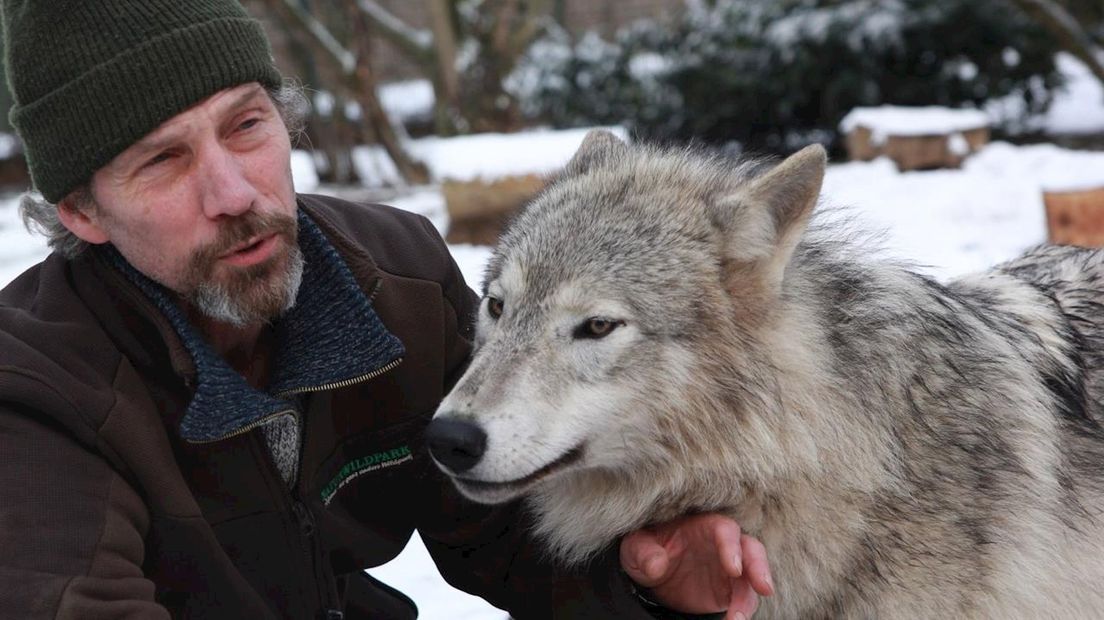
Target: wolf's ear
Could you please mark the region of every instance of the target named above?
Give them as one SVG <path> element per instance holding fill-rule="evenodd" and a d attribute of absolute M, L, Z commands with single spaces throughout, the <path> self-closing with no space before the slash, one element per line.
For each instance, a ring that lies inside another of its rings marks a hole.
<path fill-rule="evenodd" d="M 578 150 L 565 167 L 564 174 L 570 176 L 586 173 L 596 164 L 618 157 L 628 151 L 628 145 L 610 131 L 602 129 L 596 129 L 588 132 Z"/>
<path fill-rule="evenodd" d="M 753 180 L 745 191 L 747 200 L 765 205 L 772 216 L 779 239 L 796 232 L 798 236 L 803 232 L 821 191 L 827 160 L 826 150 L 820 144 L 813 144 L 792 155 L 768 172 Z"/>
<path fill-rule="evenodd" d="M 793 252 L 805 230 L 820 193 L 827 163 L 827 154 L 822 146 L 815 144 L 806 147 L 783 161 L 768 172 L 752 180 L 733 197 L 738 204 L 735 209 L 736 220 L 728 231 L 726 258 L 737 263 L 753 263 L 767 289 L 773 291 L 779 289 L 784 272 Z"/>

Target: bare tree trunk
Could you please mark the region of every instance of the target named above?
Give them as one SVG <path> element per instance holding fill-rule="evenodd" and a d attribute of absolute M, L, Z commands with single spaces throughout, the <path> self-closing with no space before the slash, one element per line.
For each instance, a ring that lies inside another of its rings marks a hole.
<path fill-rule="evenodd" d="M 428 168 L 422 163 L 411 157 L 402 145 L 392 123 L 378 98 L 375 75 L 370 63 L 371 43 L 366 20 L 360 12 L 352 8 L 349 17 L 353 26 L 352 36 L 356 61 L 354 72 L 355 95 L 367 123 L 374 131 L 377 139 L 390 156 L 403 179 L 412 184 L 425 184 L 430 182 Z"/>
<path fill-rule="evenodd" d="M 504 82 L 534 39 L 541 33 L 551 7 L 551 0 L 496 0 L 485 4 L 492 17 L 479 31 L 471 34 L 480 42 L 480 56 L 469 72 L 465 85 L 464 116 L 472 120 L 473 130 L 511 132 L 521 128 L 522 116 L 517 100 L 504 89 Z"/>
<path fill-rule="evenodd" d="M 356 5 L 375 32 L 394 45 L 429 76 L 435 95 L 434 112 L 435 131 L 441 135 L 454 135 L 465 124 L 460 113 L 460 81 L 456 66 L 456 54 L 458 39 L 452 11 L 455 0 L 426 0 L 430 11 L 431 33 L 411 28 L 374 0 L 355 0 Z"/>
<path fill-rule="evenodd" d="M 304 41 L 304 37 L 283 16 L 278 16 L 278 20 L 288 39 L 291 47 L 293 61 L 297 64 L 299 73 L 309 86 L 329 92 L 333 99 L 333 109 L 325 116 L 312 101 L 310 118 L 307 127 L 311 147 L 325 158 L 326 165 L 319 173 L 320 180 L 331 183 L 344 184 L 354 184 L 360 180 L 353 162 L 352 149 L 356 146 L 352 134 L 348 129 L 349 124 L 344 115 L 335 112 L 343 109 L 344 103 L 340 94 L 341 85 L 328 84 L 332 77 L 324 77 L 317 67 L 314 50 Z M 310 0 L 297 0 L 304 11 L 311 11 Z"/>
<path fill-rule="evenodd" d="M 430 31 L 412 28 L 374 0 L 349 0 L 338 4 L 345 9 L 349 27 L 370 28 L 395 46 L 430 76 L 435 96 L 435 128 L 440 135 L 449 135 L 459 131 L 515 131 L 521 126 L 522 119 L 518 101 L 505 90 L 503 82 L 543 28 L 553 9 L 565 10 L 562 0 L 487 0 L 482 7 L 492 16 L 475 24 L 458 24 L 455 16 L 456 0 L 427 0 L 432 26 Z M 358 82 L 375 80 L 371 68 L 363 69 L 355 54 L 341 45 L 329 30 L 293 0 L 264 0 L 267 4 L 297 23 L 300 30 L 307 33 L 319 56 L 351 77 L 350 90 L 359 99 L 373 99 Z M 471 36 L 479 42 L 479 57 L 461 76 L 456 64 L 458 44 L 462 36 Z M 371 117 L 378 101 L 361 101 L 367 121 L 376 122 L 380 143 L 393 149 L 389 131 Z M 350 37 L 361 59 L 369 57 L 358 36 Z"/>
<path fill-rule="evenodd" d="M 1074 17 L 1059 4 L 1050 0 L 1011 0 L 1024 12 L 1057 39 L 1060 45 L 1087 65 L 1097 79 L 1104 83 L 1104 50 L 1093 41 Z"/>
<path fill-rule="evenodd" d="M 338 74 L 344 78 L 344 86 L 355 98 L 361 107 L 365 122 L 369 124 L 382 145 L 394 162 L 399 173 L 406 182 L 416 184 L 428 183 L 428 171 L 422 163 L 416 161 L 405 151 L 378 99 L 374 75 L 368 62 L 368 42 L 364 32 L 363 16 L 357 11 L 354 24 L 356 51 L 352 52 L 343 47 L 326 27 L 303 9 L 295 0 L 265 0 L 271 8 L 310 35 L 305 41 L 315 50 L 317 59 L 333 66 Z M 344 114 L 343 110 L 335 109 L 335 114 Z"/>
<path fill-rule="evenodd" d="M 344 97 L 335 96 L 333 115 L 330 121 L 329 126 L 334 134 L 332 151 L 330 155 L 332 182 L 339 183 L 353 183 L 360 180 L 353 159 L 353 150 L 356 145 L 356 133 L 353 125 L 345 114 L 345 108 L 347 101 Z"/>
<path fill-rule="evenodd" d="M 436 132 L 440 135 L 453 135 L 457 132 L 453 116 L 459 107 L 460 91 L 459 77 L 456 65 L 457 61 L 457 35 L 452 17 L 450 0 L 427 0 L 429 4 L 436 60 L 436 77 L 433 81 L 435 93 L 434 114 Z"/>
<path fill-rule="evenodd" d="M 557 24 L 566 31 L 568 30 L 567 17 L 567 11 L 566 0 L 553 0 L 552 17 Z"/>

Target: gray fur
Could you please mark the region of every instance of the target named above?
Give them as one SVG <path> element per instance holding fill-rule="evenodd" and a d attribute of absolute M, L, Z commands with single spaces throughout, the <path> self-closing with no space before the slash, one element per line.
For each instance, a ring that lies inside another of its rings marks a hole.
<path fill-rule="evenodd" d="M 822 149 L 808 148 L 769 171 L 756 162 L 737 164 L 687 151 L 625 146 L 606 134 L 589 137 L 576 158 L 504 236 L 489 267 L 484 296 L 503 300 L 501 318 L 491 318 L 485 298 L 477 325 L 477 349 L 468 371 L 440 407 L 437 417 L 472 421 L 487 433 L 486 452 L 472 469 L 453 474 L 460 490 L 477 501 L 500 502 L 525 494 L 549 549 L 566 563 L 580 563 L 633 529 L 691 511 L 721 511 L 762 540 L 768 551 L 778 594 L 764 600 L 757 618 L 1104 618 L 1104 430 L 1104 252 L 1044 246 L 989 271 L 944 284 L 870 257 L 832 227 L 808 226 L 826 163 Z M 582 338 L 579 326 L 592 316 L 623 323 L 602 339 Z"/>

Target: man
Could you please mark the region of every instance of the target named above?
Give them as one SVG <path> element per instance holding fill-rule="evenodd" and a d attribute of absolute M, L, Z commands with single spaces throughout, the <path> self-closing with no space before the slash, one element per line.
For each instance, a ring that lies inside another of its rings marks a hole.
<path fill-rule="evenodd" d="M 526 540 L 524 517 L 516 508 L 492 509 L 466 503 L 442 480 L 421 450 L 421 431 L 467 359 L 474 299 L 439 238 L 425 220 L 391 209 L 293 193 L 287 120 L 295 117 L 259 26 L 232 0 L 4 0 L 7 72 L 16 104 L 12 111 L 41 200 L 24 199 L 25 215 L 49 232 L 55 253 L 0 291 L 0 616 L 16 618 L 409 618 L 417 614 L 409 600 L 361 571 L 395 557 L 416 526 L 447 579 L 520 617 L 642 617 L 668 613 L 646 603 L 625 571 L 654 599 L 691 613 L 728 609 L 730 618 L 754 610 L 756 594 L 771 591 L 762 548 L 727 521 L 705 515 L 631 536 L 584 575 L 555 572 Z"/>

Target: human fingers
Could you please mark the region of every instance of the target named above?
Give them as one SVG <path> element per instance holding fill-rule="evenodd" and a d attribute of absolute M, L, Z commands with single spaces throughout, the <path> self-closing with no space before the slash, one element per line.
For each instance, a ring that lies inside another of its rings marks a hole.
<path fill-rule="evenodd" d="M 623 538 L 620 548 L 620 559 L 622 568 L 635 583 L 646 588 L 656 586 L 665 580 L 670 566 L 670 560 L 666 549 L 652 532 L 642 529 L 631 533 Z"/>
<path fill-rule="evenodd" d="M 741 577 L 744 573 L 746 560 L 742 543 L 742 535 L 740 526 L 733 520 L 719 516 L 710 520 L 708 525 L 712 528 L 712 536 L 720 559 L 720 563 L 726 573 L 732 577 Z"/>
<path fill-rule="evenodd" d="M 734 579 L 732 582 L 732 588 L 729 603 L 727 607 L 726 620 L 747 620 L 753 615 L 758 606 L 758 596 L 746 579 Z"/>
<path fill-rule="evenodd" d="M 765 596 L 771 596 L 775 591 L 766 550 L 763 544 L 757 539 L 743 534 L 740 541 L 742 552 L 744 571 L 744 576 L 756 593 Z"/>

